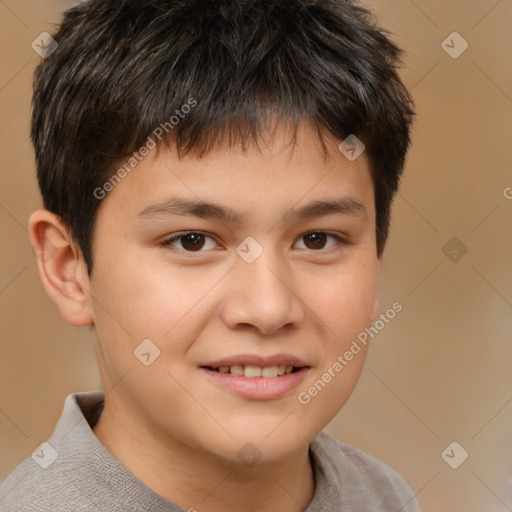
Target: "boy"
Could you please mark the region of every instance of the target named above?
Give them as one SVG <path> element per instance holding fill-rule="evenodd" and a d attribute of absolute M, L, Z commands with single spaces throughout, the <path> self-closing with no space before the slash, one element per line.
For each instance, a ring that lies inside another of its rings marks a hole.
<path fill-rule="evenodd" d="M 12 472 L 1 487 L 0 502 L 3 511 L 300 511 L 417 511 L 416 499 L 402 477 L 381 462 L 321 432 L 350 396 L 361 372 L 367 347 L 353 342 L 378 316 L 377 294 L 393 196 L 403 169 L 413 111 L 412 101 L 397 76 L 399 49 L 371 22 L 368 12 L 349 0 L 91 0 L 69 10 L 54 38 L 58 45 L 36 70 L 31 132 L 45 209 L 33 213 L 29 221 L 30 240 L 37 252 L 41 281 L 65 321 L 75 326 L 92 326 L 104 391 L 70 394 L 53 435 Z"/>

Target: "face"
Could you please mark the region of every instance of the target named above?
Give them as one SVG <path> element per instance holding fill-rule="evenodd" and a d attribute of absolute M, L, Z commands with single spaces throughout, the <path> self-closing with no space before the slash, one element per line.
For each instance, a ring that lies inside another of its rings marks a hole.
<path fill-rule="evenodd" d="M 152 434 L 235 462 L 246 443 L 253 443 L 266 461 L 282 459 L 307 445 L 345 403 L 360 375 L 367 350 L 363 344 L 350 360 L 345 355 L 357 337 L 377 317 L 377 287 L 381 261 L 376 256 L 374 190 L 365 154 L 350 162 L 338 149 L 336 140 L 327 141 L 328 158 L 309 125 L 301 125 L 295 147 L 290 142 L 290 133 L 281 126 L 261 153 L 251 150 L 246 153 L 218 148 L 199 159 L 191 155 L 179 160 L 173 152 L 151 153 L 103 199 L 98 212 L 93 239 L 94 268 L 89 285 L 91 309 L 104 388 L 116 402 L 116 410 Z"/>

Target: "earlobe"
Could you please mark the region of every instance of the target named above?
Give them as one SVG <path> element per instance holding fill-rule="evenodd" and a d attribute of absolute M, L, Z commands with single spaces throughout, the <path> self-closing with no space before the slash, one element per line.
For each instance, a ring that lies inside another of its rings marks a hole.
<path fill-rule="evenodd" d="M 70 324 L 78 327 L 87 326 L 93 324 L 88 292 L 89 284 L 85 263 L 80 251 L 74 242 L 67 228 L 57 216 L 46 210 L 37 210 L 29 218 L 29 238 L 36 256 L 39 275 L 46 292 L 50 298 L 56 305 L 63 319 Z"/>

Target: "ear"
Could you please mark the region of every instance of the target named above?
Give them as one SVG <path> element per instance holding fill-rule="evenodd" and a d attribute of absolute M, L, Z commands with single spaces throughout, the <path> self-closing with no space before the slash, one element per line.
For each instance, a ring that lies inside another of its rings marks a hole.
<path fill-rule="evenodd" d="M 376 320 L 379 314 L 378 294 L 380 287 L 380 283 L 382 275 L 384 262 L 383 259 L 383 251 L 379 257 L 378 255 L 377 262 L 377 288 L 376 290 L 374 306 L 372 314 L 372 324 Z"/>
<path fill-rule="evenodd" d="M 79 327 L 87 326 L 93 324 L 88 292 L 89 286 L 89 280 L 85 263 L 81 252 L 71 236 L 67 228 L 57 216 L 46 210 L 37 210 L 30 216 L 28 225 L 30 241 L 37 259 L 37 266 L 41 281 L 49 297 L 56 305 L 63 319 L 70 324 Z"/>

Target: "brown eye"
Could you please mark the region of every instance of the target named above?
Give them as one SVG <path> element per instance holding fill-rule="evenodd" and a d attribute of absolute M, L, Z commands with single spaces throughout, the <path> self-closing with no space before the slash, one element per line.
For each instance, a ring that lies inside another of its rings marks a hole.
<path fill-rule="evenodd" d="M 307 249 L 315 251 L 319 251 L 323 249 L 329 249 L 334 247 L 337 245 L 342 245 L 345 243 L 342 238 L 334 234 L 323 232 L 310 232 L 300 237 L 300 242 L 301 240 L 305 247 L 298 247 L 302 249 Z M 329 238 L 334 240 L 334 244 L 328 245 Z"/>
<path fill-rule="evenodd" d="M 183 252 L 203 252 L 208 249 L 215 248 L 216 244 L 211 237 L 199 232 L 187 232 L 176 235 L 162 243 L 166 246 L 171 246 Z M 207 247 L 208 243 L 208 239 L 212 240 L 212 247 Z"/>
<path fill-rule="evenodd" d="M 325 244 L 327 237 L 325 233 L 314 232 L 303 236 L 304 240 L 306 240 L 305 244 L 308 249 L 322 249 Z"/>
<path fill-rule="evenodd" d="M 182 235 L 180 238 L 183 247 L 187 250 L 194 251 L 199 250 L 203 247 L 205 242 L 204 238 L 205 238 L 203 234 L 195 233 L 190 233 L 192 234 Z"/>

